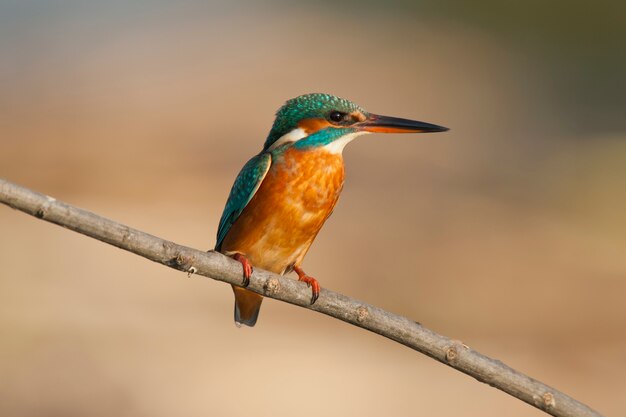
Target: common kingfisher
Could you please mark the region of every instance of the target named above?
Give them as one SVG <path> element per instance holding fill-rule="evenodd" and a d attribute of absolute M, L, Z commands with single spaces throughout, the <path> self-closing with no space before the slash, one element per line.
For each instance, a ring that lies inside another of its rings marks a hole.
<path fill-rule="evenodd" d="M 319 282 L 301 269 L 302 261 L 323 224 L 332 213 L 344 185 L 344 167 L 342 152 L 345 146 L 358 136 L 368 133 L 419 133 L 448 131 L 445 127 L 423 122 L 369 113 L 353 102 L 328 94 L 315 93 L 300 96 L 288 101 L 277 111 L 275 120 L 261 152 L 246 163 L 234 182 L 219 224 L 215 250 L 239 261 L 244 269 L 242 286 L 233 286 L 235 301 L 234 317 L 237 325 L 255 326 L 263 297 L 246 289 L 254 266 L 279 274 L 295 271 L 299 279 L 312 288 L 311 305 L 317 300 L 320 290 Z"/>

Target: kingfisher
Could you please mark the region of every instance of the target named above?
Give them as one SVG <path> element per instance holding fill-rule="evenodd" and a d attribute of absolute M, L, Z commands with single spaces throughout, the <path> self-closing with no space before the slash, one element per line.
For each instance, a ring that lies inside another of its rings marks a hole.
<path fill-rule="evenodd" d="M 299 96 L 288 101 L 277 111 L 275 120 L 260 153 L 250 159 L 241 170 L 232 187 L 219 224 L 215 250 L 242 263 L 243 278 L 241 286 L 232 285 L 235 299 L 234 319 L 237 325 L 255 326 L 264 297 L 246 289 L 254 267 L 283 275 L 292 271 L 312 290 L 311 305 L 318 299 L 320 290 L 318 281 L 304 272 L 301 266 L 303 259 L 324 223 L 332 213 L 344 185 L 344 166 L 342 154 L 344 147 L 358 136 L 369 133 L 419 133 L 448 131 L 445 127 L 418 121 L 374 114 L 348 100 L 328 94 L 314 93 Z"/>

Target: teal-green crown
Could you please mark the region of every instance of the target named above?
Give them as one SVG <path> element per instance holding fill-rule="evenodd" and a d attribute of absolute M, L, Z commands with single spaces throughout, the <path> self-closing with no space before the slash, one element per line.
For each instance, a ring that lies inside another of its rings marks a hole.
<path fill-rule="evenodd" d="M 332 95 L 320 93 L 313 93 L 299 96 L 288 101 L 277 111 L 275 120 L 271 130 L 264 144 L 264 150 L 266 150 L 277 140 L 282 136 L 290 132 L 298 127 L 298 122 L 304 119 L 315 118 L 321 118 L 328 119 L 331 112 L 336 111 L 344 113 L 351 113 L 357 110 L 367 115 L 366 111 L 351 101 Z"/>

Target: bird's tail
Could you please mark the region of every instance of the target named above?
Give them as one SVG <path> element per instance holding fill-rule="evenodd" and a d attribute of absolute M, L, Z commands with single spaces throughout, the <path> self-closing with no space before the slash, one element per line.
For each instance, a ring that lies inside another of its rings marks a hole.
<path fill-rule="evenodd" d="M 255 325 L 258 317 L 263 297 L 253 292 L 237 286 L 233 286 L 233 289 L 235 297 L 234 319 L 237 324 L 243 324 L 252 327 Z"/>

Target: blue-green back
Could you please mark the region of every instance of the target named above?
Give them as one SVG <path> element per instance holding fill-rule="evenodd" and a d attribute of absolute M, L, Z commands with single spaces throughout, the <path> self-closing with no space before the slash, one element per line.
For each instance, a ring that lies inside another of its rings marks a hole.
<path fill-rule="evenodd" d="M 244 166 L 237 177 L 232 188 L 219 224 L 215 249 L 219 251 L 223 241 L 231 227 L 257 191 L 270 167 L 272 158 L 269 152 L 264 152 L 249 160 Z"/>

